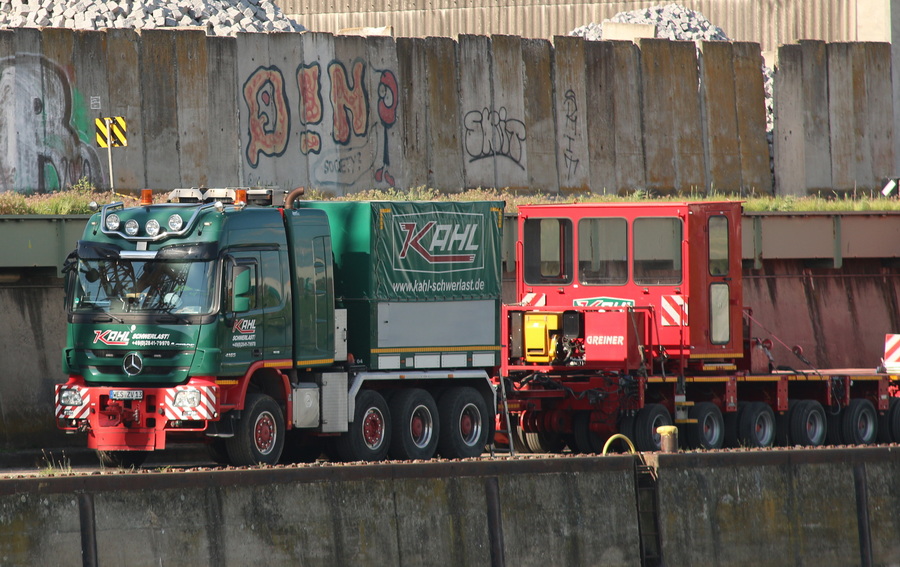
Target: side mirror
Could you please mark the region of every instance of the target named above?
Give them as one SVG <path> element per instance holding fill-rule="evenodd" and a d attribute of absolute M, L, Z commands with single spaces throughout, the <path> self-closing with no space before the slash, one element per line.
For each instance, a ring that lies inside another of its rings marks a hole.
<path fill-rule="evenodd" d="M 250 309 L 251 277 L 251 269 L 245 266 L 235 266 L 232 273 L 232 310 L 235 312 L 244 312 Z"/>

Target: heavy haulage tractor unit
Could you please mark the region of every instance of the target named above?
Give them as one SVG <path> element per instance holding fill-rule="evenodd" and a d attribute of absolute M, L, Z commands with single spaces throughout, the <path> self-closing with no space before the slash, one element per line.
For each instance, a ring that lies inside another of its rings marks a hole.
<path fill-rule="evenodd" d="M 110 462 L 138 465 L 147 453 L 175 442 L 206 442 L 214 459 L 240 465 L 310 460 L 323 453 L 340 460 L 459 458 L 476 456 L 497 439 L 520 451 L 598 453 L 623 434 L 642 452 L 660 449 L 659 426 L 677 424 L 684 447 L 856 444 L 900 441 L 900 407 L 896 376 L 870 370 L 785 370 L 771 362 L 771 338 L 755 337 L 752 311 L 743 305 L 740 202 L 521 205 L 515 247 L 515 296 L 512 304 L 500 305 L 503 202 L 316 202 L 299 199 L 299 189 L 275 207 L 271 190 L 183 189 L 172 192 L 168 204 L 108 205 L 92 217 L 67 264 L 68 338 L 62 361 L 70 379 L 56 388 L 56 419 L 62 430 L 86 433 L 88 445 Z M 900 360 L 900 345 L 890 354 Z"/>
<path fill-rule="evenodd" d="M 900 413 L 895 376 L 873 371 L 778 370 L 773 364 L 757 364 L 755 360 L 771 361 L 771 339 L 753 338 L 752 312 L 743 306 L 740 202 L 657 202 L 624 204 L 531 205 L 519 207 L 515 304 L 502 307 L 501 327 L 504 345 L 499 373 L 512 423 L 512 442 L 522 451 L 555 452 L 567 446 L 577 452 L 601 452 L 616 432 L 627 436 L 641 452 L 659 449 L 658 427 L 677 423 L 685 447 L 706 449 L 733 446 L 856 444 L 900 440 Z"/>
<path fill-rule="evenodd" d="M 87 434 L 87 445 L 112 464 L 139 465 L 150 451 L 166 448 L 169 443 L 206 441 L 214 459 L 239 465 L 313 459 L 324 451 L 336 459 L 347 460 L 454 458 L 481 455 L 492 434 L 497 406 L 491 372 L 499 365 L 500 244 L 503 202 L 311 202 L 297 199 L 302 190 L 293 191 L 282 206 L 274 206 L 271 190 L 215 189 L 173 190 L 166 204 L 153 204 L 148 191 L 138 207 L 109 204 L 93 215 L 66 264 L 68 325 L 63 364 L 70 379 L 56 387 L 56 419 L 60 429 Z"/>

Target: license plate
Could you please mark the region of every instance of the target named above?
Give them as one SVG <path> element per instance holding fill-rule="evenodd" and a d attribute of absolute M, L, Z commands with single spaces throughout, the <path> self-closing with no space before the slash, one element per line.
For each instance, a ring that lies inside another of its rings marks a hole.
<path fill-rule="evenodd" d="M 110 399 L 117 400 L 143 400 L 143 390 L 110 390 Z"/>

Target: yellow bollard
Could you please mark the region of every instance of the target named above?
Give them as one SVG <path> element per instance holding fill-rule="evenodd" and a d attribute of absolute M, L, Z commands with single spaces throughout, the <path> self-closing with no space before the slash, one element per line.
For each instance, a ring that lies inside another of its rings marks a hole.
<path fill-rule="evenodd" d="M 676 453 L 678 445 L 678 431 L 676 426 L 670 425 L 668 426 L 661 426 L 656 429 L 656 431 L 660 436 L 660 450 L 664 453 Z"/>

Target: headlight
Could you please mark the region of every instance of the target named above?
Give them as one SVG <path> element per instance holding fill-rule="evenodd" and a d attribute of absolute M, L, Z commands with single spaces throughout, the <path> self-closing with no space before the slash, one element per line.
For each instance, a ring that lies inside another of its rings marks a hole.
<path fill-rule="evenodd" d="M 145 230 L 148 235 L 152 237 L 157 235 L 160 231 L 160 224 L 156 219 L 152 219 L 147 222 L 145 226 Z"/>
<path fill-rule="evenodd" d="M 106 217 L 105 223 L 108 230 L 113 231 L 118 230 L 120 223 L 120 217 L 116 214 L 111 214 Z"/>
<path fill-rule="evenodd" d="M 125 231 L 127 235 L 132 236 L 137 235 L 139 226 L 138 222 L 134 219 L 129 219 L 125 224 Z"/>
<path fill-rule="evenodd" d="M 67 406 L 80 406 L 84 403 L 81 395 L 79 391 L 74 389 L 60 389 L 60 404 Z"/>
<path fill-rule="evenodd" d="M 200 405 L 200 392 L 196 389 L 188 389 L 186 390 L 182 390 L 177 392 L 174 399 L 174 407 L 191 408 L 196 407 Z"/>
<path fill-rule="evenodd" d="M 173 232 L 181 230 L 183 226 L 183 220 L 181 216 L 177 214 L 174 214 L 169 217 L 168 222 L 168 228 Z"/>

